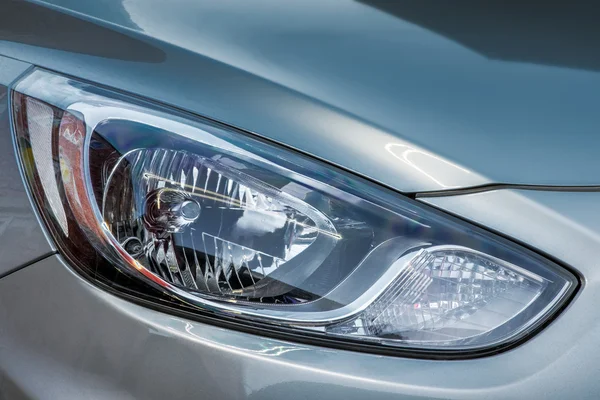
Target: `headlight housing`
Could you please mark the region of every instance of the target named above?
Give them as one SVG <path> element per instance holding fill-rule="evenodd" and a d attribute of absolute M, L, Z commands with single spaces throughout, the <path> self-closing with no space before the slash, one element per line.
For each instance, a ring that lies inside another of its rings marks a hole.
<path fill-rule="evenodd" d="M 552 317 L 577 289 L 577 277 L 556 264 L 517 245 L 317 161 L 214 122 L 190 116 L 114 92 L 38 69 L 21 80 L 12 92 L 13 114 L 17 148 L 32 195 L 50 232 L 62 254 L 83 274 L 116 290 L 163 304 L 237 323 L 324 339 L 330 343 L 355 343 L 372 347 L 450 355 L 474 354 L 504 347 L 520 340 Z"/>

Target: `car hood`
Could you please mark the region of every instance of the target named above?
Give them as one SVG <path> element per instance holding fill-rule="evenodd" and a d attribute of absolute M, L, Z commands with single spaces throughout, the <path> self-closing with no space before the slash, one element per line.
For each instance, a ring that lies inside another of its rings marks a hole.
<path fill-rule="evenodd" d="M 472 2 L 452 3 L 353 1 L 340 2 L 222 1 L 103 0 L 99 1 L 53 0 L 54 11 L 35 11 L 32 21 L 44 20 L 44 30 L 23 22 L 0 35 L 0 51 L 37 64 L 147 96 L 250 131 L 341 166 L 404 192 L 434 191 L 497 183 L 540 185 L 600 185 L 600 111 L 600 53 L 596 50 L 600 32 L 592 11 L 559 9 L 549 3 L 537 8 L 512 4 L 510 9 Z M 61 21 L 57 13 L 72 15 L 87 27 L 68 34 L 77 24 Z M 110 31 L 119 32 L 123 40 L 111 40 Z"/>

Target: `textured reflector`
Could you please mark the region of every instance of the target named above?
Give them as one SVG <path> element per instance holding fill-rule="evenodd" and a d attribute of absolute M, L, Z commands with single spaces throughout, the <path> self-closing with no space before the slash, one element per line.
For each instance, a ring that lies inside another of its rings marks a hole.
<path fill-rule="evenodd" d="M 332 241 L 339 236 L 329 221 L 318 211 L 238 171 L 233 170 L 223 163 L 182 151 L 160 149 L 135 150 L 120 158 L 108 173 L 101 204 L 104 219 L 113 234 L 125 249 L 143 265 L 166 281 L 192 290 L 223 295 L 240 296 L 252 301 L 300 302 L 308 299 L 283 296 L 287 290 L 268 290 L 263 279 L 319 240 Z"/>
<path fill-rule="evenodd" d="M 541 277 L 504 262 L 467 249 L 442 247 L 421 250 L 400 272 L 386 291 L 353 320 L 330 328 L 331 333 L 361 332 L 373 336 L 400 339 L 406 341 L 426 341 L 449 342 L 466 339 L 493 330 L 529 306 L 542 292 L 548 282 Z"/>

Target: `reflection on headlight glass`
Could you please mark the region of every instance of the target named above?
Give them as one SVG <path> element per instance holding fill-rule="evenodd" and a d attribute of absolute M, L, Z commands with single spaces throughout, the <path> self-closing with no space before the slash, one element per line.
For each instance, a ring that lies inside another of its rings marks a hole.
<path fill-rule="evenodd" d="M 385 347 L 453 351 L 488 349 L 518 341 L 557 312 L 577 287 L 577 278 L 557 265 L 517 245 L 321 163 L 227 127 L 150 104 L 37 69 L 17 84 L 12 99 L 18 149 L 28 182 L 48 228 L 65 258 L 90 278 L 126 294 L 238 323 L 251 323 L 270 329 Z"/>

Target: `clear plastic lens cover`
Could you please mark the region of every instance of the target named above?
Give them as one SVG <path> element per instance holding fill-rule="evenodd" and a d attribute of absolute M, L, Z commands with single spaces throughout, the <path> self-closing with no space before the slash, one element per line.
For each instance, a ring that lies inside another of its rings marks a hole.
<path fill-rule="evenodd" d="M 571 273 L 530 251 L 321 163 L 230 128 L 37 69 L 18 83 L 12 94 L 13 116 L 18 150 L 33 195 L 57 245 L 70 262 L 89 277 L 124 292 L 168 303 L 174 301 L 201 314 L 209 313 L 220 318 L 340 340 L 349 340 L 392 347 L 455 351 L 491 348 L 517 341 L 556 312 L 575 290 L 578 281 Z"/>

